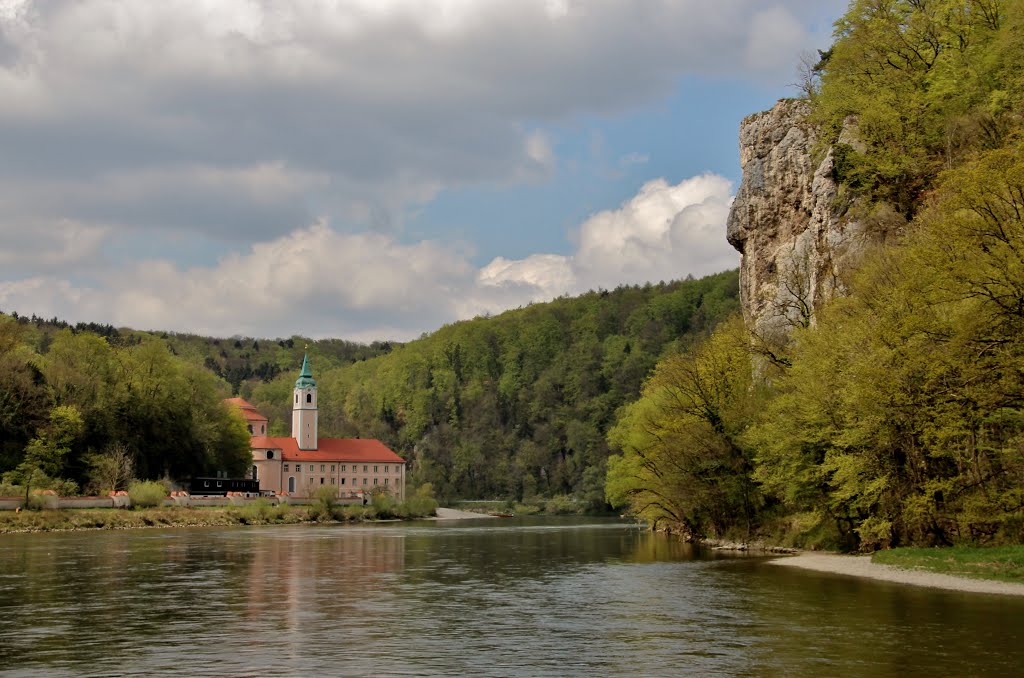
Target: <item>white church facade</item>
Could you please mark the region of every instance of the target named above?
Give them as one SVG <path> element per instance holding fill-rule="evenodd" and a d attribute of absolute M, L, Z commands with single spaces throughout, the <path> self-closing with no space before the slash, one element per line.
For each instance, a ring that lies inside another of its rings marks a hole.
<path fill-rule="evenodd" d="M 253 478 L 258 480 L 261 491 L 307 498 L 321 487 L 332 487 L 340 497 L 366 496 L 374 492 L 387 492 L 402 502 L 405 497 L 406 461 L 378 440 L 354 438 L 319 438 L 318 433 L 318 414 L 317 387 L 306 355 L 293 391 L 292 437 L 267 437 L 268 419 L 242 398 L 229 398 L 228 403 L 238 408 L 248 427 L 251 437 Z"/>

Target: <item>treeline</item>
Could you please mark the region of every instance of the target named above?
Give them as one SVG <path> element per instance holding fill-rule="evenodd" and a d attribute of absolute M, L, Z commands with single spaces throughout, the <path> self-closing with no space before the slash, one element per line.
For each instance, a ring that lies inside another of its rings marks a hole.
<path fill-rule="evenodd" d="M 396 344 L 388 341 L 377 341 L 365 344 L 339 339 L 312 339 L 296 335 L 287 338 L 265 339 L 238 336 L 222 338 L 175 332 L 151 332 L 115 327 L 108 324 L 89 322 L 69 323 L 56 317 L 49 319 L 12 312 L 9 317 L 23 326 L 23 339 L 41 353 L 45 353 L 53 339 L 61 331 L 94 334 L 105 338 L 111 346 L 125 347 L 156 339 L 164 343 L 170 352 L 208 370 L 229 384 L 233 394 L 247 396 L 254 383 L 273 381 L 280 374 L 296 369 L 301 363 L 304 352 L 308 350 L 318 356 L 318 364 L 324 369 L 350 364 L 390 352 Z"/>
<path fill-rule="evenodd" d="M 92 332 L 63 329 L 47 334 L 41 350 L 27 324 L 0 314 L 0 468 L 6 493 L 48 487 L 67 495 L 80 490 L 103 491 L 122 489 L 134 478 L 160 478 L 183 479 L 195 475 L 221 473 L 240 475 L 249 468 L 248 433 L 241 419 L 222 402 L 230 392 L 226 384 L 206 370 L 174 355 L 165 342 L 151 338 L 117 344 Z"/>
<path fill-rule="evenodd" d="M 738 311 L 738 272 L 732 271 L 701 279 L 592 292 L 577 298 L 563 298 L 490 317 L 456 323 L 378 357 L 341 368 L 323 370 L 317 354 L 311 351 L 319 392 L 321 435 L 375 437 L 411 460 L 411 483 L 431 483 L 439 499 L 470 498 L 530 499 L 568 495 L 584 508 L 604 508 L 605 465 L 609 450 L 606 437 L 620 407 L 636 398 L 645 379 L 660 357 L 703 339 L 721 320 Z M 252 388 L 251 401 L 271 419 L 272 431 L 287 435 L 295 371 Z"/>
<path fill-rule="evenodd" d="M 769 348 L 752 341 L 739 320 L 725 324 L 699 349 L 670 357 L 660 363 L 639 401 L 628 407 L 610 437 L 620 454 L 609 462 L 608 499 L 645 517 L 693 536 L 755 534 L 805 545 L 875 548 L 893 545 L 1024 542 L 1024 39 L 1024 3 L 1017 1 L 855 0 L 837 26 L 835 43 L 816 66 L 821 89 L 810 89 L 813 112 L 834 152 L 849 219 L 885 219 L 902 234 L 898 243 L 870 251 L 850 285 L 852 293 L 818 313 L 813 326 L 795 329 L 787 342 Z"/>

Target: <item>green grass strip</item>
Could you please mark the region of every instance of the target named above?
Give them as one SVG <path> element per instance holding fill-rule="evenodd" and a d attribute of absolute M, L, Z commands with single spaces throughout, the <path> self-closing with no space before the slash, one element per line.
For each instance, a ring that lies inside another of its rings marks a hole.
<path fill-rule="evenodd" d="M 984 547 L 920 548 L 900 548 L 876 552 L 872 557 L 873 562 L 914 570 L 923 570 L 972 578 L 1024 583 L 1024 544 L 1014 546 Z"/>

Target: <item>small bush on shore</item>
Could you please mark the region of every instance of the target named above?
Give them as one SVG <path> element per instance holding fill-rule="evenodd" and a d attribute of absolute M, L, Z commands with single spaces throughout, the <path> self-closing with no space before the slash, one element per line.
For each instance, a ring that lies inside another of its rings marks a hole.
<path fill-rule="evenodd" d="M 364 519 L 365 514 L 364 507 L 360 505 L 350 505 L 344 507 L 341 512 L 342 518 L 347 521 L 360 521 Z"/>
<path fill-rule="evenodd" d="M 267 499 L 261 498 L 245 505 L 236 511 L 239 521 L 245 524 L 251 524 L 255 525 L 264 524 L 271 524 L 285 522 L 286 516 L 292 514 L 287 506 L 277 505 L 273 505 Z"/>
<path fill-rule="evenodd" d="M 547 500 L 544 504 L 544 512 L 551 515 L 574 514 L 580 513 L 582 507 L 571 497 L 567 495 L 557 495 Z"/>
<path fill-rule="evenodd" d="M 155 481 L 137 481 L 130 484 L 127 491 L 133 507 L 138 508 L 143 508 L 158 507 L 162 505 L 164 500 L 168 495 L 167 489 L 162 483 Z"/>

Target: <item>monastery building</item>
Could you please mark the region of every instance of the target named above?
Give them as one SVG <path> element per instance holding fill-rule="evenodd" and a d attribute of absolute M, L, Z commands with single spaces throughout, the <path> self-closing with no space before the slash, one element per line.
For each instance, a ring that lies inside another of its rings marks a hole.
<path fill-rule="evenodd" d="M 378 440 L 360 439 L 318 438 L 317 389 L 306 355 L 293 391 L 292 437 L 267 437 L 268 419 L 242 398 L 231 398 L 227 402 L 237 407 L 246 421 L 251 437 L 253 466 L 252 477 L 259 481 L 260 490 L 306 497 L 322 486 L 335 488 L 341 497 L 364 495 L 376 491 L 386 491 L 400 501 L 405 499 L 406 461 Z"/>

